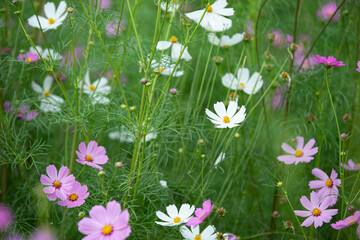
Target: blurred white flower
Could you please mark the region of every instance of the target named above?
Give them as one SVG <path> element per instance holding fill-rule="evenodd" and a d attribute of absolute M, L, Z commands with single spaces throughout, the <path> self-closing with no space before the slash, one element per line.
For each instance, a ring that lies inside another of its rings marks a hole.
<path fill-rule="evenodd" d="M 233 16 L 234 12 L 233 8 L 225 8 L 227 4 L 227 0 L 217 0 L 214 4 L 210 5 L 206 10 L 206 12 L 202 20 L 201 19 L 205 10 L 206 9 L 199 10 L 192 12 L 186 14 L 186 18 L 187 17 L 198 23 L 200 22 L 200 26 L 201 26 L 205 29 L 212 32 L 219 32 L 224 31 L 232 27 L 232 22 L 230 19 L 223 17 L 226 16 Z"/>
<path fill-rule="evenodd" d="M 174 12 L 180 7 L 180 3 L 179 5 L 178 0 L 175 0 L 171 1 L 173 2 L 169 1 L 168 6 L 166 2 L 161 2 L 160 7 L 163 11 L 168 12 Z"/>
<path fill-rule="evenodd" d="M 108 81 L 108 79 L 104 77 L 102 77 L 92 83 L 90 81 L 89 71 L 88 70 L 85 76 L 84 89 L 84 93 L 90 95 L 92 99 L 92 103 L 94 104 L 98 103 L 103 104 L 108 104 L 110 101 L 105 95 L 109 94 L 111 90 L 111 87 L 107 85 Z"/>
<path fill-rule="evenodd" d="M 188 204 L 182 204 L 179 211 L 175 205 L 170 205 L 166 207 L 167 213 L 169 215 L 164 214 L 163 212 L 159 211 L 156 212 L 157 217 L 164 222 L 160 222 L 156 221 L 154 222 L 156 223 L 163 226 L 172 226 L 179 225 L 185 223 L 189 220 L 191 216 L 194 212 L 195 211 L 195 207 Z"/>
<path fill-rule="evenodd" d="M 174 69 L 176 64 L 171 62 L 171 60 L 169 56 L 167 55 L 163 55 L 159 63 L 156 59 L 154 59 L 151 61 L 151 65 L 152 69 L 153 69 L 161 74 L 161 75 L 170 76 Z M 185 72 L 181 70 L 177 70 L 180 68 L 180 64 L 179 63 L 174 72 L 173 77 L 179 77 L 183 75 L 184 73 Z"/>
<path fill-rule="evenodd" d="M 236 114 L 237 108 L 238 106 L 236 101 L 230 101 L 230 102 L 227 109 L 227 111 L 223 102 L 217 102 L 214 106 L 214 107 L 216 114 L 215 114 L 207 108 L 205 112 L 208 116 L 210 121 L 214 124 L 215 124 L 217 128 L 227 128 L 225 127 L 232 128 L 238 126 L 239 124 L 240 123 L 244 121 L 246 115 L 245 110 L 245 106 L 242 106 L 238 112 Z"/>
<path fill-rule="evenodd" d="M 159 182 L 162 187 L 167 188 L 167 182 L 163 180 L 160 180 Z"/>
<path fill-rule="evenodd" d="M 200 229 L 199 225 L 194 228 L 195 227 L 191 227 L 191 231 L 185 226 L 181 226 L 180 231 L 185 240 L 215 240 L 217 239 L 217 235 L 216 230 L 213 226 L 209 225 L 204 231 L 200 233 Z"/>
<path fill-rule="evenodd" d="M 224 35 L 219 39 L 216 35 L 215 33 L 209 33 L 208 35 L 208 39 L 211 44 L 222 47 L 223 48 L 228 48 L 239 43 L 243 40 L 243 34 L 238 33 L 234 35 L 230 38 L 229 36 L 225 35 Z"/>
<path fill-rule="evenodd" d="M 226 73 L 222 78 L 222 83 L 224 86 L 233 90 L 242 90 L 248 95 L 257 93 L 262 86 L 263 84 L 262 76 L 257 72 L 253 73 L 253 74 L 250 79 L 249 76 L 249 70 L 246 68 L 240 68 L 237 73 L 237 77 L 236 77 L 231 73 Z"/>
<path fill-rule="evenodd" d="M 159 41 L 156 48 L 158 50 L 165 50 L 171 47 L 171 58 L 176 61 L 180 56 L 181 52 L 183 51 L 184 47 L 182 44 L 178 43 L 178 39 L 174 36 L 172 36 L 170 40 L 171 41 Z M 186 47 L 181 57 L 181 59 L 185 59 L 187 61 L 191 60 L 192 58 L 189 53 L 188 50 L 188 48 Z"/>
<path fill-rule="evenodd" d="M 33 90 L 38 93 L 41 94 L 39 97 L 41 103 L 40 106 L 40 110 L 44 112 L 58 112 L 61 110 L 60 106 L 64 101 L 62 98 L 51 93 L 50 91 L 53 80 L 54 79 L 50 76 L 46 76 L 44 80 L 43 87 L 42 87 L 33 81 L 32 81 L 31 85 Z"/>
<path fill-rule="evenodd" d="M 120 131 L 115 131 L 108 134 L 109 138 L 113 140 L 120 140 L 120 142 L 134 143 L 135 141 L 135 137 L 133 133 L 127 128 L 125 126 L 121 126 L 120 129 Z M 152 139 L 157 137 L 157 133 L 155 132 L 149 132 L 145 137 L 145 142 L 147 142 L 151 140 Z"/>
<path fill-rule="evenodd" d="M 52 49 L 47 49 L 43 50 L 40 46 L 36 46 L 36 50 L 34 47 L 30 47 L 29 51 L 37 54 L 37 50 L 38 51 L 43 59 L 49 60 L 51 56 L 52 61 L 53 60 L 61 60 L 62 58 L 62 56 L 58 53 L 56 52 Z"/>
<path fill-rule="evenodd" d="M 65 19 L 67 15 L 67 6 L 65 1 L 61 1 L 57 9 L 56 8 L 54 3 L 53 2 L 49 2 L 44 5 L 44 11 L 46 18 L 41 16 L 38 16 L 38 21 L 36 15 L 31 16 L 28 20 L 28 24 L 32 27 L 37 28 L 42 28 L 44 32 L 51 29 L 55 29 L 62 24 Z M 40 21 L 40 25 L 39 27 L 39 23 Z"/>

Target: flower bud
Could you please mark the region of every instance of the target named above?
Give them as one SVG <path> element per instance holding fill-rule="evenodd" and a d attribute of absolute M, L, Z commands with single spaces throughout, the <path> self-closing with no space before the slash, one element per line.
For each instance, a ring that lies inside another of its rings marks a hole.
<path fill-rule="evenodd" d="M 346 140 L 347 136 L 347 134 L 343 133 L 342 133 L 340 137 L 341 137 L 342 140 Z"/>
<path fill-rule="evenodd" d="M 141 84 L 146 84 L 148 82 L 147 78 L 142 78 L 140 81 Z"/>
<path fill-rule="evenodd" d="M 347 113 L 345 115 L 344 113 L 343 120 L 345 122 L 346 122 L 351 119 L 351 115 Z"/>
<path fill-rule="evenodd" d="M 234 138 L 238 139 L 240 136 L 240 134 L 239 133 L 235 133 Z"/>
<path fill-rule="evenodd" d="M 205 158 L 206 156 L 207 155 L 203 154 L 202 153 L 201 158 Z"/>
<path fill-rule="evenodd" d="M 299 48 L 297 44 L 295 43 L 291 43 L 290 48 L 291 49 L 289 49 L 291 53 L 293 53 Z"/>
<path fill-rule="evenodd" d="M 276 36 L 275 35 L 275 34 L 271 32 L 272 33 L 270 33 L 267 35 L 269 43 L 273 43 L 273 41 L 274 41 Z"/>
<path fill-rule="evenodd" d="M 277 185 L 277 187 L 282 187 L 283 183 L 282 182 L 278 182 Z"/>
<path fill-rule="evenodd" d="M 279 212 L 278 211 L 274 211 L 273 213 L 273 217 L 278 217 L 279 216 Z"/>
<path fill-rule="evenodd" d="M 70 7 L 67 9 L 68 13 L 73 13 L 74 9 Z"/>
<path fill-rule="evenodd" d="M 130 109 L 132 111 L 133 111 L 137 108 L 135 106 L 131 106 Z"/>
<path fill-rule="evenodd" d="M 92 46 L 94 45 L 94 42 L 93 41 L 89 41 L 89 45 Z"/>
<path fill-rule="evenodd" d="M 223 59 L 223 58 L 219 56 L 215 56 L 212 60 L 214 61 L 216 65 L 220 65 L 222 63 Z"/>
<path fill-rule="evenodd" d="M 123 163 L 121 162 L 116 162 L 115 166 L 118 168 L 122 168 L 123 167 Z"/>
<path fill-rule="evenodd" d="M 281 197 L 280 200 L 281 202 L 285 202 L 286 200 L 286 198 L 285 197 Z"/>
<path fill-rule="evenodd" d="M 124 109 L 126 108 L 126 105 L 125 104 L 121 104 L 121 108 Z"/>
<path fill-rule="evenodd" d="M 222 206 L 221 208 L 217 208 L 216 212 L 217 212 L 220 217 L 223 217 L 225 215 L 226 211 Z"/>
<path fill-rule="evenodd" d="M 348 206 L 348 212 L 352 213 L 353 212 L 355 211 L 355 207 L 353 205 L 349 205 L 351 206 Z"/>
<path fill-rule="evenodd" d="M 85 215 L 86 214 L 82 211 L 80 212 L 79 212 L 78 216 L 79 218 L 83 218 Z"/>
<path fill-rule="evenodd" d="M 198 143 L 202 145 L 204 144 L 204 140 L 203 139 L 199 139 Z"/>
<path fill-rule="evenodd" d="M 170 94 L 175 95 L 177 94 L 177 89 L 175 88 L 171 88 L 170 90 Z"/>
<path fill-rule="evenodd" d="M 252 40 L 252 36 L 248 33 L 244 33 L 243 36 L 243 40 L 246 42 L 248 42 Z"/>
<path fill-rule="evenodd" d="M 105 173 L 104 171 L 100 171 L 98 174 L 99 177 L 103 176 Z"/>
<path fill-rule="evenodd" d="M 178 151 L 180 154 L 183 153 L 183 148 L 179 148 Z"/>

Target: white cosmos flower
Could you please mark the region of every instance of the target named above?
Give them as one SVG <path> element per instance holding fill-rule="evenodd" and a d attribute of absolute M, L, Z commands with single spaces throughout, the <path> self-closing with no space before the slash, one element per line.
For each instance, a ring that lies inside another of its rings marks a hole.
<path fill-rule="evenodd" d="M 163 55 L 159 63 L 156 59 L 153 59 L 151 62 L 151 66 L 154 71 L 158 71 L 161 75 L 170 76 L 175 67 L 176 64 L 171 62 L 171 60 L 169 56 L 167 55 Z M 185 72 L 181 70 L 177 70 L 180 68 L 180 64 L 179 63 L 174 72 L 173 77 L 179 77 L 183 75 L 184 73 Z"/>
<path fill-rule="evenodd" d="M 172 36 L 170 40 L 171 41 L 159 41 L 156 48 L 158 50 L 165 50 L 171 47 L 171 58 L 176 61 L 180 56 L 181 53 L 184 48 L 184 47 L 182 44 L 178 43 L 178 39 L 174 36 Z M 192 58 L 189 53 L 188 50 L 188 48 L 186 47 L 181 57 L 181 59 L 185 59 L 187 61 L 191 60 Z"/>
<path fill-rule="evenodd" d="M 40 109 L 44 112 L 58 112 L 61 110 L 60 105 L 65 101 L 60 97 L 55 95 L 50 92 L 51 87 L 53 80 L 54 79 L 50 76 L 46 76 L 44 80 L 43 87 L 42 87 L 33 81 L 32 81 L 31 85 L 33 90 L 38 93 L 42 95 L 39 96 L 40 102 L 41 100 Z"/>
<path fill-rule="evenodd" d="M 31 16 L 28 20 L 28 24 L 32 27 L 36 28 L 40 28 L 39 23 L 40 21 L 41 28 L 42 28 L 44 32 L 50 29 L 55 29 L 62 24 L 62 23 L 65 19 L 67 15 L 67 6 L 65 1 L 61 1 L 57 9 L 56 8 L 54 3 L 53 2 L 49 2 L 44 5 L 44 12 L 46 17 L 38 16 L 39 22 L 38 21 L 36 15 Z"/>
<path fill-rule="evenodd" d="M 173 0 L 171 4 L 171 2 L 170 0 L 167 6 L 166 2 L 162 2 L 160 5 L 160 7 L 163 11 L 168 12 L 174 12 L 180 7 L 180 3 L 179 5 L 178 0 Z"/>
<path fill-rule="evenodd" d="M 175 205 L 170 205 L 166 207 L 167 213 L 168 215 L 164 214 L 163 212 L 159 211 L 156 212 L 157 217 L 163 221 L 163 222 L 154 221 L 156 223 L 163 226 L 172 226 L 179 225 L 185 223 L 189 220 L 191 216 L 194 212 L 195 211 L 195 207 L 188 204 L 182 204 L 179 211 Z"/>
<path fill-rule="evenodd" d="M 92 84 L 90 81 L 89 71 L 88 70 L 85 76 L 84 89 L 84 93 L 90 95 L 92 99 L 92 103 L 94 104 L 98 103 L 103 104 L 108 104 L 110 101 L 105 95 L 110 93 L 111 89 L 111 87 L 107 85 L 108 81 L 108 79 L 104 77 L 95 81 Z"/>
<path fill-rule="evenodd" d="M 214 4 L 210 5 L 206 10 L 206 12 L 202 20 L 201 19 L 202 16 L 205 10 L 206 9 L 199 10 L 192 12 L 186 14 L 186 18 L 187 17 L 198 23 L 200 22 L 200 25 L 205 29 L 212 32 L 219 32 L 224 31 L 232 27 L 232 22 L 230 19 L 223 17 L 226 16 L 233 16 L 234 12 L 233 8 L 225 8 L 227 4 L 227 0 L 217 0 Z"/>
<path fill-rule="evenodd" d="M 128 129 L 124 126 L 120 126 L 120 131 L 115 131 L 108 134 L 109 138 L 113 140 L 120 140 L 120 142 L 134 143 L 135 141 L 135 137 L 133 133 Z M 145 142 L 147 142 L 151 140 L 152 139 L 157 137 L 157 133 L 155 132 L 149 132 L 145 137 Z M 153 130 L 152 128 L 151 131 Z"/>
<path fill-rule="evenodd" d="M 229 36 L 225 35 L 224 35 L 219 39 L 216 35 L 215 33 L 209 33 L 208 35 L 208 39 L 211 44 L 222 47 L 223 48 L 228 48 L 239 43 L 243 40 L 243 34 L 238 33 L 234 35 L 230 38 Z"/>
<path fill-rule="evenodd" d="M 214 164 L 215 168 L 216 170 L 218 166 L 222 161 L 223 161 L 225 157 L 225 153 L 223 152 L 222 151 L 216 160 Z"/>
<path fill-rule="evenodd" d="M 242 68 L 239 68 L 237 74 L 236 78 L 232 73 L 226 73 L 222 78 L 222 83 L 224 86 L 233 90 L 242 90 L 248 95 L 257 93 L 262 86 L 263 84 L 262 76 L 257 72 L 253 73 L 251 77 L 249 78 L 250 74 L 249 73 L 249 69 L 245 68 L 241 69 Z"/>
<path fill-rule="evenodd" d="M 36 50 L 34 47 L 30 47 L 30 49 L 29 51 L 37 54 L 37 50 L 38 51 L 43 59 L 49 60 L 51 56 L 52 60 L 61 60 L 62 58 L 62 56 L 58 53 L 56 52 L 52 49 L 47 49 L 43 50 L 40 46 L 36 46 Z"/>
<path fill-rule="evenodd" d="M 167 182 L 163 180 L 160 180 L 159 182 L 162 187 L 167 188 Z"/>
<path fill-rule="evenodd" d="M 242 106 L 238 112 L 236 113 L 238 105 L 237 106 L 237 101 L 230 101 L 230 102 L 227 109 L 227 111 L 223 102 L 217 102 L 214 106 L 214 107 L 216 114 L 215 114 L 207 108 L 206 111 L 205 111 L 211 122 L 216 125 L 217 128 L 227 128 L 225 127 L 232 128 L 238 126 L 239 124 L 240 123 L 244 121 L 246 115 L 245 110 L 245 106 Z"/>
<path fill-rule="evenodd" d="M 185 226 L 181 226 L 180 231 L 185 240 L 215 240 L 217 239 L 217 235 L 216 230 L 213 226 L 209 225 L 204 231 L 200 233 L 200 230 L 199 225 L 195 227 L 196 228 L 191 227 L 191 231 Z"/>

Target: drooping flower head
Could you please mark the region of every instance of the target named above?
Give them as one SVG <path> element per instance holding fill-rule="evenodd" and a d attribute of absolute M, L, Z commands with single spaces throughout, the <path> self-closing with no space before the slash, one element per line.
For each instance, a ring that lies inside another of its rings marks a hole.
<path fill-rule="evenodd" d="M 214 205 L 212 205 L 210 199 L 207 200 L 202 203 L 203 208 L 197 208 L 195 211 L 195 213 L 196 217 L 191 217 L 187 223 L 185 224 L 188 226 L 196 227 L 197 226 L 203 222 L 205 218 L 209 216 L 214 207 Z"/>
<path fill-rule="evenodd" d="M 178 38 L 174 36 L 172 36 L 169 41 L 159 41 L 156 48 L 158 50 L 165 50 L 171 47 L 171 58 L 175 61 L 177 61 L 180 56 L 181 55 L 181 58 L 179 59 L 183 59 L 187 61 L 190 61 L 192 58 L 188 51 L 188 48 L 186 47 L 184 48 L 184 46 L 178 42 Z M 184 51 L 182 55 L 181 54 L 181 53 L 183 50 L 185 50 Z"/>
<path fill-rule="evenodd" d="M 360 211 L 356 211 L 354 214 L 354 215 L 348 217 L 343 220 L 341 220 L 335 223 L 331 224 L 331 227 L 337 230 L 343 229 L 355 224 L 359 224 L 358 229 L 357 227 L 357 232 L 359 239 L 360 237 Z"/>
<path fill-rule="evenodd" d="M 315 139 L 310 139 L 306 144 L 304 147 L 304 138 L 299 136 L 295 138 L 297 142 L 296 146 L 296 149 L 294 149 L 286 143 L 282 143 L 281 148 L 286 152 L 290 154 L 288 155 L 281 155 L 277 157 L 278 160 L 283 162 L 286 164 L 291 164 L 295 163 L 295 165 L 296 165 L 301 162 L 307 162 L 307 163 L 314 159 L 313 155 L 315 155 L 318 151 L 318 147 L 313 147 L 315 143 Z"/>
<path fill-rule="evenodd" d="M 249 69 L 245 68 L 239 68 L 237 72 L 237 76 L 236 77 L 231 73 L 226 73 L 222 78 L 222 83 L 224 86 L 233 90 L 240 90 L 244 91 L 247 95 L 255 94 L 259 91 L 263 84 L 263 80 L 261 75 L 257 72 L 254 72 L 250 78 L 250 73 Z"/>
<path fill-rule="evenodd" d="M 348 164 L 344 164 L 344 169 L 348 170 L 349 171 L 356 171 L 360 170 L 360 163 L 355 164 L 357 163 L 353 163 L 355 162 L 351 159 L 349 159 L 348 162 Z"/>
<path fill-rule="evenodd" d="M 121 212 L 121 208 L 120 204 L 115 201 L 111 201 L 107 203 L 107 207 L 106 209 L 102 206 L 98 205 L 94 206 L 89 212 L 90 218 L 86 217 L 79 221 L 78 226 L 79 232 L 87 236 L 81 239 L 86 240 L 94 239 L 115 240 L 124 240 L 129 236 L 131 232 L 131 228 L 129 225 L 129 213 L 127 209 Z"/>
<path fill-rule="evenodd" d="M 0 203 L 0 232 L 2 232 L 6 230 L 7 228 L 11 226 L 14 221 L 13 211 L 7 206 L 3 204 Z"/>
<path fill-rule="evenodd" d="M 75 181 L 73 185 L 72 189 L 70 192 L 70 194 L 66 200 L 59 201 L 58 204 L 58 205 L 63 206 L 67 206 L 67 208 L 71 208 L 80 206 L 85 203 L 85 199 L 89 196 L 88 187 L 85 185 L 81 186 L 81 185 L 79 182 Z"/>
<path fill-rule="evenodd" d="M 215 114 L 207 108 L 206 111 L 205 111 L 211 122 L 216 125 L 217 128 L 232 128 L 238 126 L 239 126 L 239 124 L 245 120 L 246 113 L 245 112 L 245 106 L 242 106 L 238 112 L 236 113 L 238 105 L 237 106 L 237 101 L 230 101 L 230 102 L 227 109 L 227 111 L 223 102 L 217 102 L 214 106 L 214 107 L 216 114 Z"/>
<path fill-rule="evenodd" d="M 75 181 L 75 177 L 71 174 L 70 176 L 69 174 L 69 170 L 66 166 L 62 166 L 59 171 L 59 174 L 57 171 L 56 167 L 53 165 L 49 165 L 46 169 L 48 176 L 42 174 L 40 180 L 42 184 L 46 186 L 43 190 L 47 195 L 47 198 L 51 201 L 55 201 L 58 197 L 63 200 L 67 199 L 68 195 L 69 195 Z"/>
<path fill-rule="evenodd" d="M 32 52 L 30 51 L 24 54 L 19 54 L 17 58 L 20 61 L 24 61 L 26 63 L 33 63 L 39 60 L 40 59 L 39 55 L 35 52 Z"/>
<path fill-rule="evenodd" d="M 166 207 L 167 213 L 168 215 L 164 214 L 163 212 L 159 211 L 156 212 L 156 216 L 164 222 L 162 222 L 155 221 L 155 224 L 156 223 L 163 226 L 173 226 L 183 224 L 183 223 L 187 223 L 192 214 L 194 213 L 195 207 L 188 204 L 182 204 L 179 211 L 175 205 L 170 205 Z"/>
<path fill-rule="evenodd" d="M 309 200 L 306 196 L 302 196 L 300 199 L 301 204 L 308 210 L 302 211 L 304 210 L 295 210 L 295 214 L 298 216 L 303 217 L 307 217 L 303 223 L 302 222 L 301 226 L 310 227 L 314 222 L 314 227 L 316 228 L 322 226 L 324 222 L 329 223 L 332 217 L 338 213 L 338 209 L 327 209 L 330 205 L 330 198 L 325 198 L 323 201 L 321 198 L 316 192 L 311 192 L 310 195 L 310 202 Z"/>
<path fill-rule="evenodd" d="M 208 6 L 205 13 L 203 19 L 202 17 L 205 9 L 194 11 L 195 12 L 186 13 L 186 16 L 198 24 L 200 21 L 200 26 L 208 31 L 215 32 L 222 32 L 232 27 L 232 21 L 226 17 L 235 15 L 233 8 L 224 8 L 228 5 L 226 0 L 216 0 L 213 5 Z"/>
<path fill-rule="evenodd" d="M 61 1 L 59 4 L 58 8 L 56 10 L 55 4 L 52 2 L 47 2 L 44 6 L 44 12 L 46 17 L 38 16 L 34 15 L 28 19 L 28 22 L 31 27 L 38 28 L 40 29 L 40 26 L 44 32 L 51 29 L 55 29 L 62 24 L 65 19 L 66 19 L 67 13 L 67 6 L 65 1 Z M 39 24 L 40 21 L 40 25 Z"/>
<path fill-rule="evenodd" d="M 329 20 L 333 14 L 334 14 L 338 6 L 337 5 L 335 2 L 331 2 L 326 4 L 319 9 L 317 11 L 317 16 L 320 21 Z M 332 20 L 333 22 L 337 22 L 339 19 L 339 17 L 340 15 L 338 11 L 334 16 Z"/>
<path fill-rule="evenodd" d="M 199 226 L 195 227 L 191 227 L 191 230 L 190 230 L 185 226 L 181 226 L 180 231 L 185 240 L 215 240 L 217 239 L 217 235 L 216 230 L 213 226 L 210 225 L 206 228 L 200 233 L 200 228 Z"/>
<path fill-rule="evenodd" d="M 220 38 L 217 37 L 215 33 L 209 33 L 208 35 L 208 39 L 210 43 L 214 45 L 219 46 L 226 49 L 241 42 L 243 40 L 243 36 L 245 33 L 242 34 L 238 33 L 234 35 L 230 38 L 229 36 L 225 35 L 224 35 Z"/>
<path fill-rule="evenodd" d="M 310 189 L 319 189 L 317 192 L 320 197 L 324 199 L 325 198 L 330 198 L 330 206 L 332 206 L 337 202 L 337 198 L 339 193 L 337 187 L 341 187 L 341 180 L 337 178 L 338 174 L 336 173 L 334 169 L 333 168 L 330 177 L 324 172 L 317 168 L 312 169 L 312 174 L 320 179 L 321 180 L 313 180 L 309 182 L 309 185 Z"/>
<path fill-rule="evenodd" d="M 341 61 L 336 61 L 338 60 L 334 57 L 333 56 L 325 57 L 317 55 L 316 56 L 313 60 L 321 64 L 325 65 L 326 68 L 330 68 L 334 66 L 335 67 L 341 67 L 346 65 Z"/>
<path fill-rule="evenodd" d="M 81 142 L 79 145 L 79 151 L 75 151 L 79 159 L 75 160 L 81 164 L 91 166 L 91 167 L 99 169 L 101 171 L 103 168 L 97 164 L 105 164 L 108 160 L 109 159 L 107 155 L 106 154 L 106 150 L 103 146 L 98 146 L 98 143 L 95 141 L 90 141 L 87 147 L 86 146 L 85 142 Z"/>

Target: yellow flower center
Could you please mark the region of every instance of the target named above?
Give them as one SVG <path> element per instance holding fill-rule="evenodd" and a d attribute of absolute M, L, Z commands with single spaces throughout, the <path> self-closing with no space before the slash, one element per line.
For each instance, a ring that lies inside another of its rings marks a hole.
<path fill-rule="evenodd" d="M 85 158 L 86 161 L 91 162 L 93 161 L 93 159 L 91 155 L 87 155 Z"/>
<path fill-rule="evenodd" d="M 50 91 L 45 91 L 44 94 L 44 96 L 49 96 L 50 95 Z"/>
<path fill-rule="evenodd" d="M 54 24 L 55 22 L 56 21 L 52 18 L 49 18 L 48 20 L 49 24 Z"/>
<path fill-rule="evenodd" d="M 315 216 L 319 216 L 321 213 L 319 209 L 317 208 L 313 209 L 312 215 L 313 214 Z"/>
<path fill-rule="evenodd" d="M 59 181 L 55 181 L 53 184 L 54 187 L 58 189 L 59 187 L 60 189 L 61 183 Z"/>
<path fill-rule="evenodd" d="M 170 40 L 172 43 L 175 43 L 179 40 L 174 36 L 172 36 Z"/>
<path fill-rule="evenodd" d="M 333 181 L 331 179 L 327 179 L 329 180 L 326 180 L 326 186 L 328 187 L 332 187 L 333 185 Z"/>
<path fill-rule="evenodd" d="M 74 193 L 73 193 L 69 196 L 69 200 L 72 201 L 72 202 L 77 200 L 78 199 L 78 195 Z"/>
<path fill-rule="evenodd" d="M 91 91 L 95 90 L 95 86 L 94 85 L 90 85 L 89 88 Z"/>
<path fill-rule="evenodd" d="M 356 164 L 360 167 L 360 163 Z"/>
<path fill-rule="evenodd" d="M 288 73 L 286 72 L 282 72 L 281 75 L 282 80 L 283 79 L 287 79 L 288 77 Z"/>
<path fill-rule="evenodd" d="M 164 67 L 160 67 L 159 70 L 159 72 L 162 72 L 164 69 Z"/>
<path fill-rule="evenodd" d="M 240 83 L 240 85 L 244 88 L 245 88 L 245 84 L 244 83 Z"/>
<path fill-rule="evenodd" d="M 105 235 L 110 235 L 111 234 L 113 230 L 111 226 L 109 225 L 105 225 L 102 229 L 102 233 Z"/>
<path fill-rule="evenodd" d="M 296 150 L 295 155 L 296 157 L 300 157 L 304 155 L 303 154 L 302 150 Z"/>
<path fill-rule="evenodd" d="M 30 63 L 34 60 L 32 58 L 28 58 L 27 61 L 28 62 Z"/>
<path fill-rule="evenodd" d="M 175 223 L 179 223 L 181 221 L 180 217 L 177 217 L 173 219 L 174 224 Z"/>
<path fill-rule="evenodd" d="M 230 118 L 227 116 L 226 115 L 223 119 L 224 124 L 225 123 L 229 123 L 230 122 Z"/>
<path fill-rule="evenodd" d="M 213 10 L 212 6 L 211 5 L 207 8 L 207 12 L 212 12 Z"/>
<path fill-rule="evenodd" d="M 202 235 L 198 234 L 194 237 L 194 240 L 201 240 L 201 236 Z"/>
<path fill-rule="evenodd" d="M 331 62 L 327 61 L 328 64 L 331 64 L 329 63 Z"/>
<path fill-rule="evenodd" d="M 354 219 L 350 221 L 347 223 L 350 224 L 356 221 L 356 219 Z"/>

